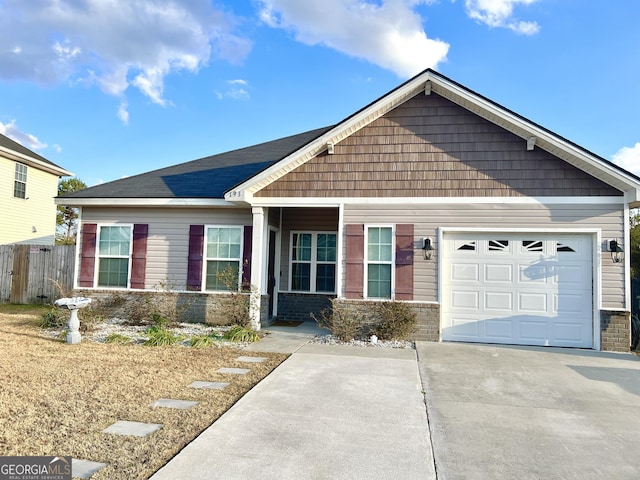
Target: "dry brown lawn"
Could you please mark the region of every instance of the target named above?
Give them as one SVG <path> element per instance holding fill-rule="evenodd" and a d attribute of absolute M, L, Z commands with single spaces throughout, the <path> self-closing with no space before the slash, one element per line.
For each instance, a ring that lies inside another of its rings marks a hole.
<path fill-rule="evenodd" d="M 38 324 L 43 308 L 2 305 L 0 309 L 0 440 L 0 455 L 69 455 L 75 458 L 107 463 L 107 467 L 93 475 L 91 479 L 146 479 L 168 461 L 287 357 L 281 354 L 247 352 L 229 347 L 190 348 L 181 346 L 159 347 L 92 343 L 84 341 L 76 346 L 43 337 Z M 118 420 L 123 420 L 163 424 L 162 429 L 145 438 L 100 433 Z M 187 410 L 153 408 L 149 405 L 160 398 L 167 398 L 198 401 L 199 405 Z M 187 387 L 195 380 L 231 382 L 224 390 L 203 390 Z M 215 372 L 220 367 L 251 368 L 248 375 L 223 375 Z M 265 363 L 240 363 L 235 360 L 241 354 L 268 357 Z"/>

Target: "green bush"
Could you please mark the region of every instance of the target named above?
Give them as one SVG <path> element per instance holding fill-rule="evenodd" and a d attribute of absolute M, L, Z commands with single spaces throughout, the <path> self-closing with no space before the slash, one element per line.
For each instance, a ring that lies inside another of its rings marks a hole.
<path fill-rule="evenodd" d="M 152 326 L 147 328 L 145 332 L 148 338 L 142 345 L 149 346 L 165 346 L 172 345 L 180 341 L 184 338 L 182 335 L 175 335 L 165 328 L 160 326 Z"/>
<path fill-rule="evenodd" d="M 39 326 L 42 328 L 61 328 L 67 325 L 69 320 L 70 315 L 68 310 L 64 310 L 56 307 L 52 307 L 51 309 L 46 312 L 42 314 Z"/>
<path fill-rule="evenodd" d="M 216 344 L 216 342 L 220 341 L 223 337 L 215 333 L 213 333 L 206 335 L 198 335 L 192 336 L 189 340 L 189 346 L 197 348 L 210 347 Z"/>
<path fill-rule="evenodd" d="M 261 339 L 257 332 L 250 328 L 239 325 L 234 325 L 224 334 L 224 338 L 231 341 L 236 342 L 255 342 Z"/>
<path fill-rule="evenodd" d="M 417 323 L 417 315 L 408 303 L 392 301 L 378 303 L 374 307 L 374 321 L 370 328 L 370 333 L 375 335 L 382 340 L 389 340 L 393 339 L 400 340 L 406 340 L 415 332 Z"/>

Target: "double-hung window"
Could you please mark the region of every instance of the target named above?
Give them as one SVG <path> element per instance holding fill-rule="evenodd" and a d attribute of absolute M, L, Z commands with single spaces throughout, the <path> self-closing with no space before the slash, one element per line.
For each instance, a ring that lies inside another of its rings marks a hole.
<path fill-rule="evenodd" d="M 98 278 L 97 285 L 100 287 L 128 287 L 132 239 L 132 226 L 101 226 L 99 231 L 98 244 Z"/>
<path fill-rule="evenodd" d="M 29 169 L 26 165 L 19 163 L 15 163 L 14 190 L 14 197 L 17 198 L 26 199 L 27 170 Z"/>
<path fill-rule="evenodd" d="M 368 226 L 366 230 L 366 270 L 365 274 L 366 282 L 366 298 L 391 298 L 392 292 L 393 256 L 394 249 L 393 240 L 393 231 L 392 227 L 380 226 Z"/>
<path fill-rule="evenodd" d="M 335 293 L 336 257 L 336 234 L 332 232 L 292 232 L 291 237 L 290 290 L 295 291 L 330 293 Z"/>
<path fill-rule="evenodd" d="M 214 226 L 206 228 L 205 263 L 205 276 L 206 280 L 205 287 L 206 290 L 212 290 L 225 291 L 230 289 L 237 290 L 240 280 L 242 248 L 243 227 L 227 227 Z"/>

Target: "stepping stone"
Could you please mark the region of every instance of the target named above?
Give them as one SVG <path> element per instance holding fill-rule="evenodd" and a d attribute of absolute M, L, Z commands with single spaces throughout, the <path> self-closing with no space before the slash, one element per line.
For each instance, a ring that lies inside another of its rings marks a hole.
<path fill-rule="evenodd" d="M 77 478 L 85 479 L 89 479 L 92 475 L 101 469 L 107 466 L 107 464 L 85 460 L 72 458 L 72 477 Z"/>
<path fill-rule="evenodd" d="M 229 367 L 224 367 L 217 370 L 218 373 L 233 374 L 242 375 L 246 374 L 250 372 L 250 369 L 237 368 Z"/>
<path fill-rule="evenodd" d="M 236 361 L 242 362 L 253 363 L 261 363 L 266 361 L 268 359 L 265 357 L 259 357 L 245 356 L 241 356 L 237 358 L 236 357 Z"/>
<path fill-rule="evenodd" d="M 157 424 L 126 421 L 119 421 L 102 431 L 103 433 L 107 433 L 126 436 L 130 436 L 145 437 L 158 430 L 163 426 L 161 424 Z"/>
<path fill-rule="evenodd" d="M 197 381 L 193 381 L 189 386 L 193 388 L 210 389 L 214 389 L 221 390 L 230 384 L 229 383 L 223 382 L 217 382 Z"/>
<path fill-rule="evenodd" d="M 193 407 L 199 403 L 195 401 L 191 401 L 179 400 L 162 398 L 149 405 L 152 407 L 159 407 L 179 409 L 188 409 Z"/>

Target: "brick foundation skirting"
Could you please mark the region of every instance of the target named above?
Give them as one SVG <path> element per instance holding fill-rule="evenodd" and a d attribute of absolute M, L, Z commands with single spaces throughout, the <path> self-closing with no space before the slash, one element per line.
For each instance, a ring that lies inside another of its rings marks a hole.
<path fill-rule="evenodd" d="M 417 316 L 417 320 L 416 331 L 413 337 L 413 340 L 438 342 L 440 338 L 440 305 L 435 303 L 426 303 L 410 302 L 409 304 Z M 356 309 L 360 315 L 366 316 L 367 312 L 371 310 L 372 304 L 376 302 L 346 299 L 339 299 L 338 303 L 342 306 L 348 309 Z"/>
<path fill-rule="evenodd" d="M 182 322 L 200 322 L 215 325 L 227 325 L 231 323 L 227 314 L 234 300 L 232 295 L 223 293 L 219 294 L 191 293 L 114 291 L 110 290 L 75 290 L 74 295 L 91 298 L 95 302 L 107 302 L 109 315 L 115 317 L 126 318 L 128 309 L 133 302 L 146 298 L 157 297 L 157 303 L 166 305 L 170 308 L 175 308 L 179 314 L 177 319 Z M 261 321 L 266 322 L 268 306 L 268 294 L 261 297 Z"/>
<path fill-rule="evenodd" d="M 631 343 L 631 333 L 630 312 L 601 310 L 600 320 L 601 322 L 601 349 L 605 351 L 629 352 Z"/>

